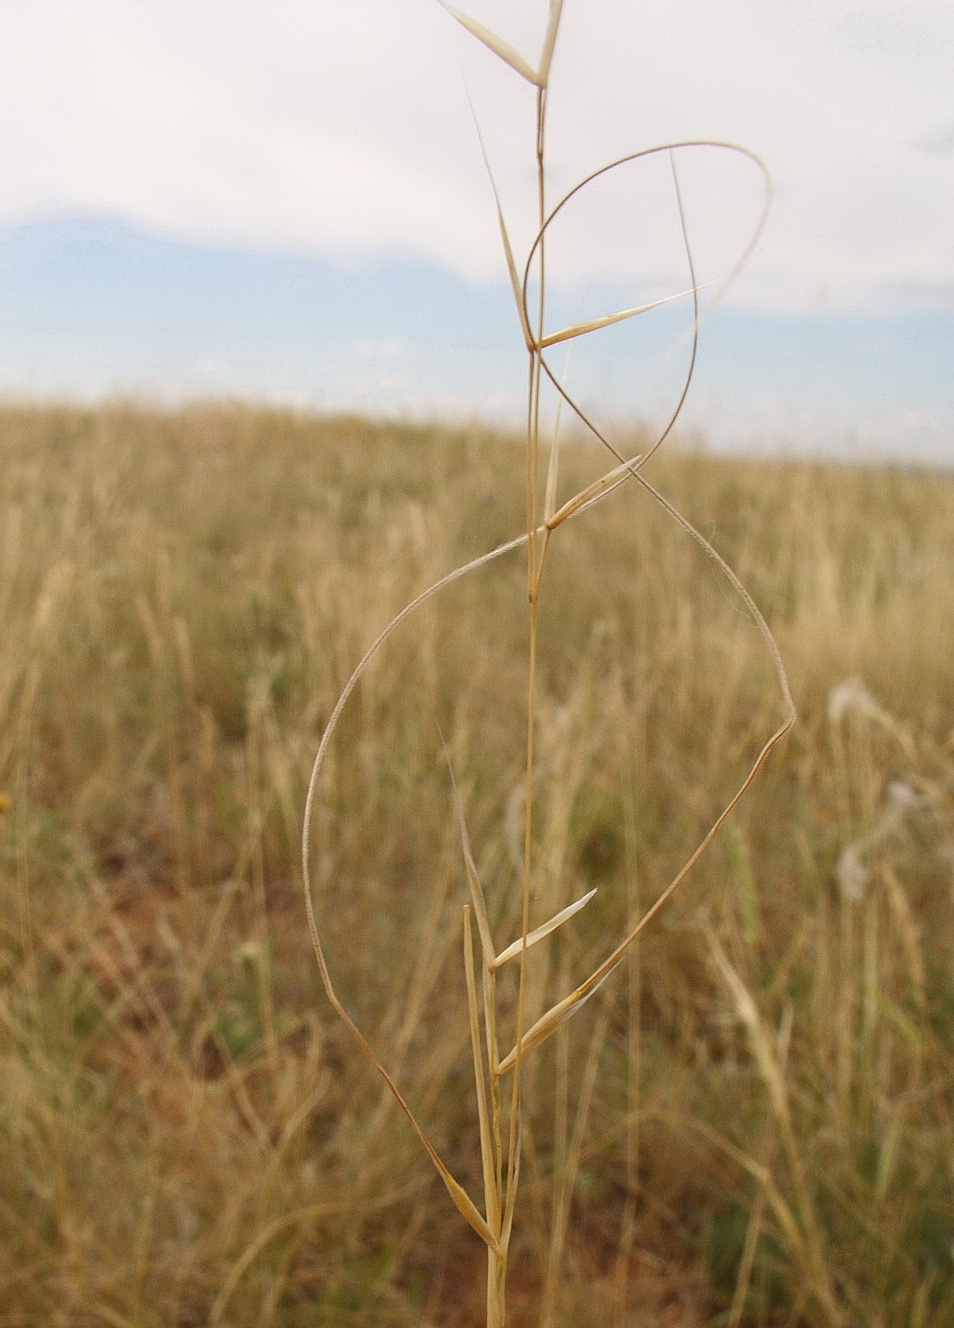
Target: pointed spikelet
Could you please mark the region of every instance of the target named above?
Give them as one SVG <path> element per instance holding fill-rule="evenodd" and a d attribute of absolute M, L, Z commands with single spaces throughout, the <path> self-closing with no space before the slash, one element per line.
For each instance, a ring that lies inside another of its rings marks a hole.
<path fill-rule="evenodd" d="M 516 1064 L 518 1056 L 523 1057 L 550 1037 L 559 1027 L 580 1010 L 595 992 L 604 984 L 621 961 L 621 956 L 598 979 L 590 979 L 552 1007 L 524 1034 L 520 1041 L 496 1067 L 497 1076 L 502 1076 Z"/>
<path fill-rule="evenodd" d="M 537 87 L 542 86 L 541 76 L 514 48 L 483 25 L 459 11 L 444 0 L 437 0 L 440 5 L 467 30 L 518 74 Z M 555 43 L 555 32 L 552 41 Z"/>
<path fill-rule="evenodd" d="M 584 321 L 543 337 L 540 343 L 540 348 L 545 349 L 560 343 L 624 321 L 653 310 L 674 301 L 694 294 L 694 290 L 690 288 L 675 294 L 661 298 L 655 301 L 592 320 Z"/>
<path fill-rule="evenodd" d="M 549 76 L 562 14 L 563 0 L 551 0 L 549 20 L 540 61 L 539 82 L 540 87 L 546 87 L 549 81 Z"/>
<path fill-rule="evenodd" d="M 570 918 L 580 911 L 593 897 L 598 892 L 594 889 L 556 914 L 551 919 L 528 934 L 525 940 L 521 937 L 499 954 L 494 961 L 494 967 L 498 969 L 511 959 L 519 956 L 523 948 L 527 949 L 549 935 Z"/>

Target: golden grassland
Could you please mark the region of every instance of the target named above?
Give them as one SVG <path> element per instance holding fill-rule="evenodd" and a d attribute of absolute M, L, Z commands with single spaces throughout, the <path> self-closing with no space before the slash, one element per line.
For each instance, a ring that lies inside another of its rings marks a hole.
<path fill-rule="evenodd" d="M 299 838 L 306 781 L 324 722 L 364 646 L 420 588 L 524 527 L 523 462 L 519 444 L 491 434 L 207 406 L 169 414 L 119 406 L 95 409 L 0 409 L 0 967 L 0 1325 L 144 1328 L 480 1324 L 483 1250 L 453 1208 L 390 1097 L 333 1018 L 317 977 L 300 894 Z M 732 460 L 678 452 L 653 460 L 648 473 L 736 567 L 771 623 L 790 669 L 800 723 L 626 965 L 527 1066 L 526 1169 L 510 1277 L 512 1324 L 781 1328 L 941 1328 L 954 1320 L 954 479 L 905 469 Z M 460 950 L 466 880 L 448 770 L 450 757 L 498 934 L 518 933 L 526 677 L 525 567 L 519 553 L 460 580 L 401 626 L 351 698 L 319 795 L 313 851 L 317 907 L 339 990 L 461 1178 L 480 1173 Z M 568 991 L 686 859 L 778 720 L 779 699 L 763 644 L 698 549 L 631 483 L 554 538 L 540 618 L 536 922 L 596 886 L 597 896 L 529 966 L 531 1005 Z M 564 461 L 573 481 L 600 473 L 595 453 L 579 446 Z"/>

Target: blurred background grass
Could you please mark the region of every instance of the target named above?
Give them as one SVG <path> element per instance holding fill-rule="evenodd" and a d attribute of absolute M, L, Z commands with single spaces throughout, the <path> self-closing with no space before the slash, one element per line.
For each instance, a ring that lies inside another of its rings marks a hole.
<path fill-rule="evenodd" d="M 364 646 L 416 591 L 523 526 L 522 454 L 512 440 L 482 431 L 311 418 L 234 406 L 166 413 L 121 406 L 0 409 L 0 1121 L 0 1325 L 470 1325 L 482 1322 L 482 1255 L 387 1096 L 334 1021 L 317 979 L 299 891 L 298 843 L 305 784 L 324 721 Z M 511 1279 L 512 1322 L 567 1324 L 937 1328 L 954 1322 L 954 570 L 953 479 L 938 473 L 675 454 L 659 457 L 649 474 L 736 567 L 773 626 L 790 670 L 801 722 L 630 962 L 532 1062 L 527 1176 Z M 441 592 L 395 634 L 353 696 L 319 793 L 314 861 L 335 979 L 462 1181 L 479 1174 L 460 961 L 460 912 L 466 889 L 441 734 L 449 749 L 500 944 L 515 936 L 525 687 L 525 573 L 519 552 Z M 532 1000 L 569 990 L 687 857 L 779 718 L 771 671 L 756 634 L 698 550 L 632 485 L 558 533 L 543 593 L 536 921 L 596 885 L 597 898 L 533 960 Z M 591 476 L 602 459 L 581 445 L 565 457 L 566 486 Z"/>

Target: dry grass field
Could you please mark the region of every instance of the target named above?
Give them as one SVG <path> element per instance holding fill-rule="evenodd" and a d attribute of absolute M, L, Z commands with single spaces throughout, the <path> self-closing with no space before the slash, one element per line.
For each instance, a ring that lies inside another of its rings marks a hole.
<path fill-rule="evenodd" d="M 338 693 L 369 640 L 413 595 L 451 568 L 525 528 L 522 445 L 492 434 L 211 407 L 166 414 L 131 408 L 6 408 L 0 416 L 0 1328 L 470 1328 L 483 1322 L 483 1248 L 455 1211 L 400 1113 L 327 1006 L 305 925 L 298 857 L 304 792 L 318 740 Z M 529 1063 L 524 1182 L 511 1258 L 509 1323 L 570 1328 L 948 1328 L 954 1312 L 954 478 L 900 469 L 732 460 L 676 451 L 653 459 L 647 471 L 737 569 L 772 625 L 790 670 L 800 720 L 709 850 L 618 972 Z M 445 744 L 498 930 L 517 934 L 527 665 L 525 563 L 515 554 L 454 583 L 397 630 L 350 700 L 319 794 L 313 851 L 317 906 L 338 988 L 457 1173 L 480 1175 L 460 947 L 466 882 Z M 691 852 L 779 719 L 779 697 L 763 644 L 704 556 L 632 483 L 554 539 L 539 627 L 536 897 L 541 919 L 596 886 L 598 895 L 527 969 L 534 1002 L 568 991 Z M 563 464 L 583 482 L 603 465 L 581 444 Z"/>

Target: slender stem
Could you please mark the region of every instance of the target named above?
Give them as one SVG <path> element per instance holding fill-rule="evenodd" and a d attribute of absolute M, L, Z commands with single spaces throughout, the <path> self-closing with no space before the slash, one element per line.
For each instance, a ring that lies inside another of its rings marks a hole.
<path fill-rule="evenodd" d="M 544 335 L 545 299 L 545 245 L 541 241 L 537 246 L 536 260 L 539 280 L 536 343 L 530 350 L 528 392 L 527 484 L 526 503 L 528 555 L 527 567 L 529 614 L 527 717 L 521 929 L 524 945 L 520 955 L 515 1044 L 518 1049 L 510 1106 L 506 1192 L 504 1207 L 504 1243 L 515 1208 L 519 1166 L 522 1058 L 519 1050 L 526 1025 L 526 988 L 527 984 L 526 939 L 530 930 L 530 906 L 533 863 L 532 859 L 538 636 L 538 601 L 542 568 L 540 547 L 539 490 L 540 415 L 542 373 L 539 347 Z M 546 87 L 537 91 L 536 122 L 536 163 L 538 228 L 543 228 L 546 217 L 545 162 Z"/>

